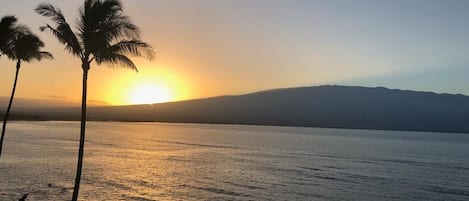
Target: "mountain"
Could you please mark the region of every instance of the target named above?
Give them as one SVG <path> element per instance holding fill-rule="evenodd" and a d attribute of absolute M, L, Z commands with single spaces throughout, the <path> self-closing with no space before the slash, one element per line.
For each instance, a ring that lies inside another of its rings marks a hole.
<path fill-rule="evenodd" d="M 61 100 L 49 99 L 33 99 L 29 98 L 15 97 L 13 104 L 14 107 L 22 108 L 39 107 L 70 107 L 74 105 L 72 103 Z M 4 110 L 7 107 L 10 97 L 0 97 L 0 106 L 1 106 L 0 110 Z"/>
<path fill-rule="evenodd" d="M 441 94 L 391 89 L 380 87 L 375 88 L 342 86 L 317 86 L 296 88 L 278 89 L 236 96 L 225 96 L 195 100 L 148 105 L 117 106 L 107 107 L 89 107 L 88 119 L 93 120 L 178 122 L 244 124 L 294 126 L 373 129 L 423 131 L 454 132 L 469 133 L 469 97 L 462 95 Z M 50 109 L 42 109 L 14 110 L 17 114 L 41 116 L 41 119 L 52 120 L 79 120 L 79 108 L 52 108 Z"/>
<path fill-rule="evenodd" d="M 75 102 L 67 99 L 63 97 L 58 97 L 46 99 L 47 98 L 41 99 L 35 99 L 19 97 L 15 97 L 14 100 L 13 107 L 18 108 L 48 108 L 55 107 L 59 108 L 68 107 L 73 107 L 82 104 L 79 102 Z M 1 97 L 0 95 L 0 111 L 5 110 L 8 104 L 10 97 Z M 88 105 L 95 106 L 102 106 L 106 104 L 105 102 L 91 101 L 89 101 Z"/>

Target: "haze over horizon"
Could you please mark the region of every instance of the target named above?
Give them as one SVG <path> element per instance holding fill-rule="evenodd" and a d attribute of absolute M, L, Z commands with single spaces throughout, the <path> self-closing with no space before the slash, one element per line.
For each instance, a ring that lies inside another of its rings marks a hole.
<path fill-rule="evenodd" d="M 176 103 L 183 102 L 200 101 L 217 98 L 228 97 L 237 97 L 250 95 L 274 91 L 293 90 L 309 88 L 337 87 L 342 88 L 349 88 L 378 89 L 387 89 L 393 91 L 400 91 L 422 93 L 431 93 L 439 95 L 461 95 L 469 97 L 467 94 L 455 93 L 438 92 L 430 91 L 417 91 L 405 89 L 393 88 L 389 88 L 381 86 L 363 86 L 341 85 L 319 85 L 315 86 L 308 86 L 290 87 L 270 89 L 254 91 L 244 93 L 236 94 L 224 94 L 206 97 L 186 99 L 180 100 L 171 100 L 163 102 L 145 103 L 130 103 L 126 104 L 114 105 L 108 102 L 96 100 L 88 100 L 88 105 L 92 107 L 113 106 L 128 106 L 151 105 L 156 105 L 160 103 Z M 37 98 L 31 98 L 17 97 L 15 100 L 15 108 L 62 108 L 66 107 L 71 108 L 79 107 L 80 102 L 76 100 L 67 99 L 63 97 Z M 8 103 L 9 97 L 5 96 L 0 96 L 0 111 L 2 111 L 2 108 L 6 107 Z"/>
<path fill-rule="evenodd" d="M 469 2 L 462 0 L 436 1 L 421 0 L 375 1 L 365 0 L 349 1 L 343 0 L 321 1 L 276 1 L 272 0 L 240 1 L 172 1 L 134 0 L 123 2 L 126 12 L 142 31 L 142 38 L 154 46 L 158 57 L 154 61 L 136 60 L 140 72 L 136 73 L 126 69 L 115 69 L 92 64 L 89 80 L 89 100 L 105 102 L 116 105 L 136 103 L 155 92 L 151 100 L 162 102 L 235 94 L 242 94 L 269 89 L 330 84 L 368 86 L 375 86 L 442 93 L 469 94 L 469 81 L 466 77 L 469 73 L 469 14 L 466 10 Z M 37 0 L 19 0 L 14 3 L 0 2 L 1 15 L 16 15 L 21 23 L 31 28 L 46 44 L 45 50 L 54 54 L 55 60 L 23 64 L 16 96 L 34 99 L 53 99 L 79 102 L 81 93 L 81 74 L 80 61 L 70 56 L 50 34 L 39 32 L 38 27 L 49 21 L 32 11 L 39 3 L 49 2 L 62 9 L 69 23 L 73 23 L 76 18 L 81 1 Z M 0 96 L 9 96 L 14 75 L 14 62 L 0 56 Z"/>

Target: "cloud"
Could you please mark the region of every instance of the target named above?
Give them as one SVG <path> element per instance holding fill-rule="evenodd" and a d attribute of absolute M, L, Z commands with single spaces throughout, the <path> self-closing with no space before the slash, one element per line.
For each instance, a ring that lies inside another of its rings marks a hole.
<path fill-rule="evenodd" d="M 56 99 L 68 99 L 68 98 L 63 96 L 50 95 L 47 97 L 51 98 Z"/>
<path fill-rule="evenodd" d="M 111 104 L 105 101 L 97 100 L 88 100 L 89 103 L 91 103 L 103 105 L 103 104 L 105 105 L 109 105 Z"/>

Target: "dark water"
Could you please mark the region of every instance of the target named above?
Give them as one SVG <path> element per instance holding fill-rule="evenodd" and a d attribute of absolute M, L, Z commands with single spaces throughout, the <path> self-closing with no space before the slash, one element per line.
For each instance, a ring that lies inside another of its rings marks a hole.
<path fill-rule="evenodd" d="M 90 122 L 88 126 L 85 159 L 80 195 L 82 200 L 278 200 L 393 200 L 469 200 L 469 135 L 459 134 L 381 131 L 253 126 L 178 124 L 140 123 L 112 123 Z M 73 186 L 79 128 L 78 122 L 13 122 L 9 124 L 4 153 L 0 161 L 0 201 L 16 200 L 24 193 L 30 193 L 30 200 L 70 200 Z"/>

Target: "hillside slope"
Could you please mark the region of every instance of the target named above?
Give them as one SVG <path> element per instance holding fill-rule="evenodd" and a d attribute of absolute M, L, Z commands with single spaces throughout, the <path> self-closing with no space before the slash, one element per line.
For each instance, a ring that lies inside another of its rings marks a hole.
<path fill-rule="evenodd" d="M 264 125 L 302 126 L 321 127 L 403 130 L 454 132 L 462 132 L 469 133 L 469 97 L 461 95 L 439 94 L 428 92 L 421 92 L 390 89 L 380 87 L 376 88 L 339 86 L 320 86 L 314 87 L 293 88 L 272 90 L 237 96 L 226 96 L 195 100 L 149 105 L 143 105 L 89 108 L 89 120 L 138 121 L 187 122 L 202 123 L 257 124 Z M 44 119 L 63 120 L 78 120 L 80 109 L 76 108 L 55 109 L 28 111 L 34 115 L 41 115 Z"/>

